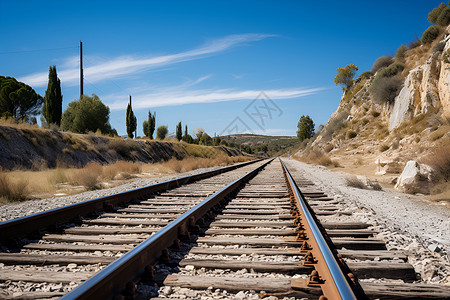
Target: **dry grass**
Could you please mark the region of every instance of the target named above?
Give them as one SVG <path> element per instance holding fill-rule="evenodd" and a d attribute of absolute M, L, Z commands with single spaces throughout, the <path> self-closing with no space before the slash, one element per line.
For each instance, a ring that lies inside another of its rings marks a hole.
<path fill-rule="evenodd" d="M 365 184 L 364 184 L 362 180 L 361 180 L 356 176 L 349 176 L 345 178 L 347 186 L 348 186 L 361 189 L 365 189 L 367 188 Z"/>
<path fill-rule="evenodd" d="M 326 166 L 330 166 L 339 167 L 340 165 L 338 161 L 334 160 L 333 160 L 326 154 L 322 152 L 317 150 L 313 150 L 308 154 L 304 156 L 293 156 L 294 159 L 304 162 L 316 164 Z"/>
<path fill-rule="evenodd" d="M 436 180 L 448 182 L 450 181 L 450 139 L 448 139 L 430 153 L 426 158 L 422 159 L 422 162 L 431 166 L 435 172 Z"/>
<path fill-rule="evenodd" d="M 129 179 L 133 177 L 133 174 L 138 174 L 142 172 L 142 169 L 141 164 L 133 162 L 123 161 L 118 161 L 114 163 L 107 165 L 103 167 L 102 174 L 105 179 Z"/>
<path fill-rule="evenodd" d="M 84 168 L 67 171 L 66 175 L 70 184 L 76 186 L 84 186 L 88 190 L 93 190 L 101 188 L 100 183 L 100 176 L 102 173 L 102 166 L 98 163 L 92 162 L 87 164 Z"/>
<path fill-rule="evenodd" d="M 431 141 L 435 141 L 442 138 L 444 135 L 450 132 L 450 126 L 448 125 L 442 125 L 436 130 L 430 134 L 429 138 Z"/>
<path fill-rule="evenodd" d="M 207 168 L 217 166 L 225 166 L 236 163 L 241 162 L 252 160 L 254 158 L 243 156 L 232 157 L 224 156 L 220 156 L 215 158 L 208 158 L 190 157 L 180 160 L 173 158 L 167 161 L 156 164 L 157 170 L 160 173 L 167 173 L 167 171 L 177 173 L 185 172 L 201 168 Z M 155 168 L 155 164 L 145 165 L 144 168 L 146 172 L 151 171 Z"/>
<path fill-rule="evenodd" d="M 17 201 L 23 201 L 28 199 L 29 195 L 28 182 L 24 179 L 15 180 L 11 180 L 0 168 L 0 197 L 8 201 L 16 202 Z"/>

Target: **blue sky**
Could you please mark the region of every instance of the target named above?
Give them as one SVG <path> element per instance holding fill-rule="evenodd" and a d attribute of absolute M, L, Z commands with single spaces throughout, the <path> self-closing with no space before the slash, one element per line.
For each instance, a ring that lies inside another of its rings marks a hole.
<path fill-rule="evenodd" d="M 2 45 L 0 49 L 0 75 L 14 77 L 30 85 L 41 95 L 45 94 L 49 66 L 55 65 L 62 84 L 63 108 L 79 97 L 79 40 L 83 41 L 84 59 L 84 93 L 90 95 L 94 93 L 111 109 L 110 123 L 121 134 L 126 134 L 125 117 L 128 95 L 132 95 L 134 111 L 138 119 L 138 135 L 142 135 L 142 124 L 150 110 L 157 113 L 157 125 L 168 125 L 170 132 L 180 120 L 192 130 L 202 126 L 210 135 L 245 131 L 270 135 L 295 135 L 297 122 L 302 114 L 311 115 L 316 125 L 325 124 L 338 105 L 343 91 L 333 83 L 337 68 L 352 63 L 359 67 L 359 74 L 370 69 L 376 58 L 394 53 L 401 43 L 407 44 L 420 35 L 430 25 L 426 19 L 429 12 L 442 1 L 237 1 L 16 1 L 2 0 L 0 7 L 0 25 L 2 29 Z"/>

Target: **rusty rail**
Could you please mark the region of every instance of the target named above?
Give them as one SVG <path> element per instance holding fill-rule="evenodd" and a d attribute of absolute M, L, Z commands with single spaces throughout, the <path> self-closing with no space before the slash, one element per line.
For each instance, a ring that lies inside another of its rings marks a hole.
<path fill-rule="evenodd" d="M 257 174 L 264 167 L 273 160 L 273 159 L 261 165 L 210 196 L 186 212 L 133 249 L 115 261 L 64 296 L 60 299 L 110 299 L 118 295 L 125 290 L 125 296 L 130 296 L 135 290 L 135 285 L 134 281 L 153 268 L 153 265 L 167 250 L 178 238 L 188 232 L 190 226 L 194 225 L 197 221 L 203 218 L 211 209 L 243 183 L 247 181 Z"/>
<path fill-rule="evenodd" d="M 315 270 L 309 277 L 309 286 L 320 286 L 324 295 L 328 299 L 357 299 L 354 293 L 340 267 L 334 255 L 322 234 L 309 209 L 303 196 L 285 165 L 280 159 L 291 194 L 298 210 L 301 221 L 301 229 L 308 239 L 308 247 L 310 251 L 305 257 L 305 263 L 309 263 L 314 266 Z"/>
<path fill-rule="evenodd" d="M 129 202 L 133 199 L 137 199 L 142 198 L 154 193 L 174 188 L 222 173 L 229 171 L 260 161 L 260 159 L 229 166 L 189 176 L 158 183 L 124 192 L 88 200 L 54 209 L 7 221 L 0 223 L 0 242 L 17 239 L 22 236 L 47 229 L 51 226 L 55 226 L 67 223 L 76 218 L 87 216 L 93 212 L 97 212 L 111 208 Z"/>

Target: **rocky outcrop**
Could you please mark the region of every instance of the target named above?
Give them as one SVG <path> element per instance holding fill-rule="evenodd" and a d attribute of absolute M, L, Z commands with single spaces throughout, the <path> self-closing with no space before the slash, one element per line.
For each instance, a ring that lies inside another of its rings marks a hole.
<path fill-rule="evenodd" d="M 395 99 L 394 104 L 391 109 L 389 124 L 389 130 L 392 130 L 400 125 L 405 119 L 416 116 L 421 113 L 426 113 L 431 107 L 443 108 L 445 113 L 450 114 L 449 85 L 450 87 L 450 65 L 444 57 L 448 49 L 450 49 L 450 35 L 449 35 L 440 43 L 445 43 L 444 50 L 432 53 L 425 63 L 411 70 L 406 79 L 404 85 L 399 94 Z"/>
<path fill-rule="evenodd" d="M 446 40 L 446 44 L 443 51 L 443 58 L 441 64 L 441 68 L 438 85 L 439 96 L 441 100 L 443 109 L 443 113 L 445 117 L 450 118 L 450 33 Z M 450 31 L 450 25 L 447 29 L 447 31 Z"/>
<path fill-rule="evenodd" d="M 420 164 L 415 161 L 408 161 L 402 173 L 398 179 L 395 189 L 404 192 L 414 194 L 414 193 L 429 194 L 430 192 L 430 186 L 432 179 L 432 175 L 433 169 L 429 166 L 424 164 Z"/>

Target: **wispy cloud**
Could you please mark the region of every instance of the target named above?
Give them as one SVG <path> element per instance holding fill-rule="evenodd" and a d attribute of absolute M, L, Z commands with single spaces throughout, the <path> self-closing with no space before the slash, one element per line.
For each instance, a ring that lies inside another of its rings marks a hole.
<path fill-rule="evenodd" d="M 244 100 L 254 100 L 261 92 L 261 90 L 214 89 L 190 89 L 195 85 L 211 77 L 208 75 L 177 86 L 160 88 L 152 87 L 151 91 L 146 91 L 142 90 L 136 93 L 136 90 L 133 91 L 133 106 L 135 109 L 150 108 L 165 106 L 172 106 L 188 104 L 203 103 L 211 103 L 227 101 Z M 302 97 L 316 93 L 324 89 L 320 88 L 312 88 L 308 89 L 300 88 L 291 88 L 287 89 L 279 89 L 263 90 L 270 99 L 286 99 Z M 122 95 L 113 94 L 115 95 L 106 95 L 102 97 L 109 107 L 113 110 L 120 110 L 125 109 L 128 99 L 126 94 Z"/>
<path fill-rule="evenodd" d="M 239 45 L 251 42 L 259 41 L 266 38 L 275 36 L 267 34 L 242 34 L 238 35 L 230 35 L 223 38 L 213 40 L 206 44 L 197 48 L 187 51 L 174 54 L 151 57 L 141 58 L 133 56 L 122 56 L 94 64 L 84 69 L 84 75 L 89 81 L 93 83 L 122 76 L 144 71 L 150 69 L 186 61 L 198 59 L 206 56 L 225 51 Z M 63 64 L 68 67 L 57 72 L 62 83 L 66 85 L 71 86 L 78 84 L 79 78 L 79 71 L 75 64 L 76 59 L 72 56 Z M 28 75 L 18 79 L 34 87 L 46 86 L 49 73 L 43 72 Z"/>

